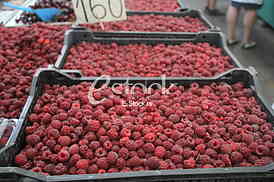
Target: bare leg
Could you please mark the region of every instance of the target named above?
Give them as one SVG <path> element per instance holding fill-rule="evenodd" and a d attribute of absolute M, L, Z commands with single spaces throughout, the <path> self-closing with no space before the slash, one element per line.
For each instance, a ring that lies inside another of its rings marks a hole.
<path fill-rule="evenodd" d="M 232 6 L 229 6 L 229 8 L 227 13 L 227 17 L 228 31 L 227 29 L 228 33 L 228 40 L 236 40 L 236 28 L 237 22 L 239 11 L 240 10 Z"/>
<path fill-rule="evenodd" d="M 256 22 L 257 17 L 256 12 L 256 10 L 246 10 L 244 17 L 244 34 L 243 43 L 250 43 L 251 41 L 251 35 L 252 29 L 254 25 Z"/>
<path fill-rule="evenodd" d="M 210 10 L 216 9 L 216 0 L 208 0 L 208 4 L 207 2 L 208 5 L 207 5 Z"/>

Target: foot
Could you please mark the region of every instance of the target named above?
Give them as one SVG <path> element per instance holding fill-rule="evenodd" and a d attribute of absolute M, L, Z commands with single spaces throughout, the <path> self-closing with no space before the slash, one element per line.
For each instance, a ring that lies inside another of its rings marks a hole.
<path fill-rule="evenodd" d="M 205 13 L 209 15 L 210 16 L 224 16 L 225 14 L 217 9 L 209 9 L 207 6 L 205 9 Z"/>
<path fill-rule="evenodd" d="M 252 41 L 253 42 L 244 43 L 242 44 L 242 48 L 245 49 L 250 49 L 256 47 L 256 42 Z"/>
<path fill-rule="evenodd" d="M 238 44 L 239 42 L 239 40 L 227 40 L 227 44 L 228 46 L 232 46 Z"/>

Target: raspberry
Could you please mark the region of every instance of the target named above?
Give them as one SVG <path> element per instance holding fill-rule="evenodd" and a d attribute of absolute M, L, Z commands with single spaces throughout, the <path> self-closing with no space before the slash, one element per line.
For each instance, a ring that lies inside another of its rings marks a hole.
<path fill-rule="evenodd" d="M 241 164 L 240 162 L 240 167 L 251 167 L 254 166 L 250 163 L 246 162 L 242 162 Z"/>
<path fill-rule="evenodd" d="M 207 150 L 206 148 L 205 155 L 207 155 L 213 158 L 217 158 L 218 155 L 216 151 L 210 148 L 208 148 Z"/>
<path fill-rule="evenodd" d="M 204 144 L 204 140 L 201 138 L 195 138 L 195 143 L 196 145 L 203 144 Z"/>
<path fill-rule="evenodd" d="M 105 113 L 101 113 L 103 114 L 100 114 L 96 117 L 98 117 L 98 120 L 103 121 L 101 122 L 107 121 L 111 120 L 110 119 L 109 115 Z"/>
<path fill-rule="evenodd" d="M 93 151 L 94 150 L 98 149 L 101 145 L 99 141 L 91 141 L 89 145 L 89 149 L 90 147 Z"/>
<path fill-rule="evenodd" d="M 165 161 L 161 161 L 159 162 L 160 164 L 159 169 L 164 170 L 170 169 L 169 168 L 169 164 Z"/>
<path fill-rule="evenodd" d="M 70 103 L 66 101 L 62 101 L 64 102 L 60 103 L 60 106 L 59 106 L 61 109 L 68 110 L 70 109 Z"/>
<path fill-rule="evenodd" d="M 189 158 L 193 155 L 193 151 L 190 149 L 192 148 L 186 147 L 183 149 L 183 153 L 182 154 L 184 158 Z"/>
<path fill-rule="evenodd" d="M 25 153 L 25 155 L 26 155 L 28 159 L 33 159 L 37 154 L 37 150 L 34 148 L 28 148 Z"/>
<path fill-rule="evenodd" d="M 216 149 L 220 148 L 221 144 L 219 140 L 217 139 L 213 139 L 211 140 L 210 140 L 208 144 L 210 148 Z"/>
<path fill-rule="evenodd" d="M 162 144 L 164 147 L 165 148 L 168 150 L 170 150 L 173 146 L 173 144 L 169 141 L 164 141 Z"/>
<path fill-rule="evenodd" d="M 88 124 L 87 127 L 88 131 L 95 131 L 95 132 L 99 130 L 101 126 L 100 121 L 96 120 L 89 120 L 87 124 Z"/>
<path fill-rule="evenodd" d="M 185 127 L 184 133 L 185 131 L 186 135 L 193 136 L 194 134 L 194 132 L 192 128 L 191 127 L 187 127 L 186 129 Z"/>
<path fill-rule="evenodd" d="M 58 143 L 63 146 L 67 146 L 70 145 L 71 141 L 71 138 L 68 136 L 60 136 L 58 139 Z"/>
<path fill-rule="evenodd" d="M 106 156 L 107 153 L 105 149 L 101 147 L 99 148 L 95 151 L 95 156 L 99 157 L 103 157 Z"/>
<path fill-rule="evenodd" d="M 120 169 L 123 169 L 126 165 L 126 161 L 122 158 L 118 158 L 116 162 L 116 166 Z"/>
<path fill-rule="evenodd" d="M 98 166 L 95 164 L 94 164 L 88 167 L 88 173 L 91 174 L 96 174 L 98 171 Z"/>
<path fill-rule="evenodd" d="M 196 146 L 195 149 L 197 151 L 201 154 L 204 154 L 205 153 L 206 145 L 204 144 L 200 144 Z"/>
<path fill-rule="evenodd" d="M 129 142 L 130 138 L 129 140 L 129 137 L 124 137 L 120 139 L 120 144 L 125 145 Z"/>
<path fill-rule="evenodd" d="M 74 166 L 78 160 L 79 161 L 81 158 L 82 157 L 78 154 L 73 154 L 75 155 L 72 155 L 69 161 L 69 164 L 72 166 Z"/>
<path fill-rule="evenodd" d="M 56 129 L 52 129 L 54 128 L 48 130 L 48 135 L 49 139 L 50 137 L 57 138 L 60 136 L 59 133 L 60 132 Z"/>
<path fill-rule="evenodd" d="M 58 160 L 61 162 L 67 161 L 69 159 L 70 155 L 70 153 L 66 150 L 61 150 L 58 154 Z"/>
<path fill-rule="evenodd" d="M 96 134 L 98 135 L 96 136 L 102 136 L 106 135 L 106 129 L 101 127 L 100 129 L 99 127 L 99 129 Z"/>
<path fill-rule="evenodd" d="M 65 125 L 65 126 L 62 127 L 61 132 L 62 135 L 70 135 L 70 134 L 72 130 L 70 127 Z"/>
<path fill-rule="evenodd" d="M 58 158 L 58 154 L 52 154 L 49 156 L 49 160 L 54 163 L 56 163 L 59 159 Z"/>
<path fill-rule="evenodd" d="M 215 167 L 209 164 L 205 164 L 207 165 L 203 165 L 202 168 L 213 168 Z"/>
<path fill-rule="evenodd" d="M 209 164 L 210 164 L 212 160 L 211 159 L 208 155 L 199 155 L 198 159 L 199 161 L 202 165 Z"/>
<path fill-rule="evenodd" d="M 51 117 L 52 117 L 49 113 L 45 113 L 45 115 L 44 113 L 41 119 L 42 122 L 45 123 L 49 123 L 51 121 Z"/>
<path fill-rule="evenodd" d="M 170 136 L 174 141 L 175 139 L 175 141 L 180 139 L 181 137 L 182 139 L 183 134 L 180 132 L 176 130 L 173 130 L 173 132 Z"/>
<path fill-rule="evenodd" d="M 58 119 L 61 121 L 64 121 L 68 119 L 68 114 L 66 113 L 61 113 L 58 115 Z"/>
<path fill-rule="evenodd" d="M 159 158 L 163 158 L 164 157 L 166 153 L 166 149 L 165 148 L 161 146 L 158 146 L 155 148 L 154 155 Z"/>
<path fill-rule="evenodd" d="M 147 159 L 144 163 L 144 165 L 150 169 L 158 169 L 160 165 L 160 160 L 156 157 L 151 157 Z"/>
<path fill-rule="evenodd" d="M 255 162 L 255 166 L 264 166 L 269 164 L 273 162 L 273 159 L 269 157 L 264 157 L 264 158 L 256 160 Z"/>
<path fill-rule="evenodd" d="M 225 164 L 227 166 L 231 166 L 231 162 L 230 158 L 228 154 L 223 154 L 225 155 L 221 155 L 221 159 Z"/>
<path fill-rule="evenodd" d="M 107 140 L 109 141 L 105 141 L 103 145 L 106 150 L 110 150 L 112 148 L 112 144 L 111 141 Z"/>
<path fill-rule="evenodd" d="M 79 145 L 87 145 L 89 143 L 88 140 L 84 139 L 82 139 L 79 141 Z"/>
<path fill-rule="evenodd" d="M 16 154 L 15 161 L 18 165 L 22 166 L 26 164 L 28 160 L 27 161 L 27 156 L 23 154 L 18 154 L 17 156 Z"/>
<path fill-rule="evenodd" d="M 43 170 L 39 167 L 34 167 L 34 168 L 30 170 L 34 172 L 41 173 L 42 171 Z"/>
<path fill-rule="evenodd" d="M 108 160 L 110 164 L 115 164 L 117 159 L 118 159 L 119 155 L 118 157 L 118 154 L 115 152 L 112 151 L 108 153 L 107 156 L 107 160 Z"/>
<path fill-rule="evenodd" d="M 47 139 L 46 144 L 50 149 L 54 149 L 54 148 L 56 145 L 56 140 L 55 140 L 51 139 L 53 140 L 48 140 Z"/>
<path fill-rule="evenodd" d="M 40 142 L 41 139 L 40 138 L 38 135 L 32 134 L 33 135 L 28 135 L 26 138 L 26 142 L 31 145 L 34 145 Z"/>
<path fill-rule="evenodd" d="M 85 155 L 88 150 L 90 148 L 86 145 L 81 145 L 79 148 L 80 154 L 84 155 L 84 153 Z"/>
<path fill-rule="evenodd" d="M 155 141 L 156 137 L 154 133 L 149 133 L 145 135 L 144 138 L 145 141 L 151 143 Z"/>
<path fill-rule="evenodd" d="M 125 159 L 127 159 L 129 154 L 129 152 L 127 148 L 122 147 L 119 151 L 118 154 L 119 152 L 119 156 Z"/>
<path fill-rule="evenodd" d="M 89 160 L 85 159 L 81 159 L 76 163 L 76 167 L 79 169 L 88 169 L 89 165 Z"/>
<path fill-rule="evenodd" d="M 196 164 L 195 160 L 193 158 L 189 158 L 191 159 L 185 160 L 184 161 L 183 160 L 184 168 L 188 169 L 195 168 Z"/>
<path fill-rule="evenodd" d="M 137 156 L 135 156 L 131 158 L 127 161 L 127 166 L 130 167 L 137 167 L 142 165 L 143 163 L 143 161 Z"/>
<path fill-rule="evenodd" d="M 254 143 L 253 142 L 254 138 L 253 137 L 251 134 L 247 134 L 243 133 L 242 136 L 242 141 L 248 144 Z"/>
<path fill-rule="evenodd" d="M 225 163 L 221 160 L 215 160 L 214 162 L 213 160 L 213 165 L 218 168 L 218 167 L 221 168 L 225 167 Z"/>
<path fill-rule="evenodd" d="M 104 158 L 99 158 L 96 163 L 99 168 L 104 169 L 108 169 L 109 168 L 109 164 L 107 158 L 103 157 Z"/>
<path fill-rule="evenodd" d="M 111 129 L 107 131 L 107 134 L 110 138 L 114 139 L 118 138 L 119 135 L 116 129 L 115 128 L 111 128 Z"/>
<path fill-rule="evenodd" d="M 230 154 L 232 151 L 231 145 L 229 144 L 223 144 L 221 147 L 221 152 L 225 153 L 226 154 Z"/>
<path fill-rule="evenodd" d="M 241 163 L 243 159 L 243 155 L 239 152 L 232 152 L 231 155 L 231 159 L 232 163 Z"/>
<path fill-rule="evenodd" d="M 125 147 L 126 146 L 128 150 L 133 151 L 135 151 L 137 147 L 136 143 L 132 140 L 130 140 L 126 143 Z"/>
<path fill-rule="evenodd" d="M 203 127 L 197 127 L 195 130 L 196 135 L 200 137 L 204 137 L 206 134 L 206 129 Z"/>
<path fill-rule="evenodd" d="M 143 145 L 143 147 L 144 151 L 148 153 L 153 152 L 154 152 L 155 148 L 155 146 L 151 143 L 147 143 Z"/>
<path fill-rule="evenodd" d="M 180 155 L 172 155 L 170 158 L 174 164 L 182 163 L 183 157 Z"/>
<path fill-rule="evenodd" d="M 180 117 L 176 114 L 173 114 L 169 115 L 168 119 L 174 123 L 176 123 L 180 121 Z"/>
<path fill-rule="evenodd" d="M 256 153 L 259 155 L 268 155 L 270 151 L 269 148 L 268 148 L 264 145 L 258 145 L 256 149 Z"/>
<path fill-rule="evenodd" d="M 176 144 L 176 145 L 173 146 L 171 150 L 174 154 L 182 154 L 183 152 L 183 148 L 180 146 Z"/>

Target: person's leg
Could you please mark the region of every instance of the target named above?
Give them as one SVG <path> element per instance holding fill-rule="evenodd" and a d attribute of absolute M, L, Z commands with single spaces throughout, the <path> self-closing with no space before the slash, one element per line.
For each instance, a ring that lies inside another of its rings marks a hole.
<path fill-rule="evenodd" d="M 239 11 L 240 9 L 231 5 L 230 5 L 227 12 L 227 22 L 228 30 L 227 28 L 228 36 L 228 43 L 232 43 L 236 41 L 237 40 L 236 35 L 236 29 L 238 17 Z"/>
<path fill-rule="evenodd" d="M 256 10 L 254 9 L 246 9 L 246 11 L 244 17 L 244 36 L 243 41 L 244 45 L 246 43 L 252 43 L 251 39 L 251 35 L 253 27 L 256 22 L 257 17 Z"/>
<path fill-rule="evenodd" d="M 209 10 L 210 9 L 211 10 L 216 9 L 216 0 L 208 0 L 207 6 Z"/>
<path fill-rule="evenodd" d="M 220 12 L 217 8 L 216 10 L 216 2 L 218 1 L 214 0 L 207 0 L 207 5 L 205 9 L 205 13 L 206 13 L 211 16 L 224 16 L 224 13 Z"/>

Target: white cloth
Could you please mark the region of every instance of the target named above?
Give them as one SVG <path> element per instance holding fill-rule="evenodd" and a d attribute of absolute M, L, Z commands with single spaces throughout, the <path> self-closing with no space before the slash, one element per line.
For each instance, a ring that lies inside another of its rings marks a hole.
<path fill-rule="evenodd" d="M 262 5 L 263 4 L 263 0 L 232 0 L 233 2 L 246 3 L 255 4 Z"/>

